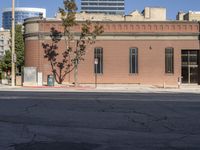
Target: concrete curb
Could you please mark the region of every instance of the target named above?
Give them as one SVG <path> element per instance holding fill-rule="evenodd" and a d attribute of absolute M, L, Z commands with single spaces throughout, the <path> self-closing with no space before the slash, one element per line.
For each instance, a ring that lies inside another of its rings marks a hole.
<path fill-rule="evenodd" d="M 200 94 L 200 89 L 199 85 L 197 89 L 197 87 L 193 87 L 173 88 L 162 88 L 146 86 L 142 86 L 124 87 L 97 87 L 97 88 L 90 86 L 79 86 L 77 87 L 65 85 L 61 86 L 20 86 L 14 86 L 16 87 L 0 85 L 0 91 L 25 91 L 44 92 L 105 92 L 130 93 L 193 93 Z"/>

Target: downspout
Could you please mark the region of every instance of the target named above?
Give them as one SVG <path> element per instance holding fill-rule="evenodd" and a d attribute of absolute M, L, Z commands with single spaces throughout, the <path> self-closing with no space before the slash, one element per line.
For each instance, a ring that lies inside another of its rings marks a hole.
<path fill-rule="evenodd" d="M 42 82 L 41 86 L 43 85 L 44 77 L 44 69 L 45 71 L 43 61 L 44 58 L 40 58 L 43 56 L 43 51 L 41 50 L 41 46 L 44 41 L 43 40 L 44 24 L 44 20 L 42 16 L 40 14 L 39 19 L 41 20 L 37 21 L 38 25 L 38 47 L 37 45 L 38 49 L 38 65 L 37 72 L 38 70 L 37 77 L 37 81 L 38 79 L 38 75 L 39 75 L 38 73 L 41 72 L 42 74 Z M 42 23 L 42 28 L 41 26 Z"/>

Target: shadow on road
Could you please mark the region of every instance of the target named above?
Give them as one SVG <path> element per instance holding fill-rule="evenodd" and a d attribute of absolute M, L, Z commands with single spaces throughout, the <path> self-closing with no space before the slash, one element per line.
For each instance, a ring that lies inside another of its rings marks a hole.
<path fill-rule="evenodd" d="M 92 150 L 97 148 L 101 146 L 97 144 L 85 143 L 80 143 L 64 142 L 32 142 L 30 143 L 25 143 L 13 145 L 13 146 L 15 149 L 16 150 Z"/>

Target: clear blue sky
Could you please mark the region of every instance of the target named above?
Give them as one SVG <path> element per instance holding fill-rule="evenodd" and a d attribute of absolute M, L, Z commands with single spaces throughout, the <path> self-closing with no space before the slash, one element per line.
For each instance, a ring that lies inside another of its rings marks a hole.
<path fill-rule="evenodd" d="M 137 9 L 137 10 L 141 11 L 143 10 L 145 6 L 155 6 L 166 7 L 167 9 L 167 18 L 170 19 L 175 19 L 175 17 L 178 11 L 182 10 L 183 11 L 190 11 L 188 10 L 200 11 L 200 0 L 125 0 L 125 6 L 126 14 L 130 13 L 132 11 Z M 62 7 L 62 4 L 63 0 L 16 0 L 16 6 L 21 7 L 35 7 L 46 8 L 47 10 L 47 16 L 49 17 L 53 17 L 58 9 L 58 7 Z M 2 9 L 7 7 L 11 7 L 11 1 L 13 0 L 0 0 L 0 14 L 1 12 L 0 19 L 0 27 L 2 23 L 2 18 L 1 20 L 2 14 Z M 77 0 L 77 2 L 80 9 L 80 0 Z"/>

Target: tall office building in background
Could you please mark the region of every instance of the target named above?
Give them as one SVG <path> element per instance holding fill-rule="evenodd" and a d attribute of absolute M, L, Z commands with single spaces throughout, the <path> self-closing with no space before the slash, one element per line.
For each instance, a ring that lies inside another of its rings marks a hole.
<path fill-rule="evenodd" d="M 24 20 L 24 19 L 32 17 L 37 17 L 41 14 L 43 14 L 43 17 L 46 17 L 46 9 L 40 8 L 31 8 L 21 7 L 17 7 L 19 8 L 15 8 L 15 23 L 18 24 L 23 24 Z M 2 18 L 3 28 L 6 29 L 10 29 L 12 24 L 12 10 L 11 8 L 7 8 L 3 10 L 3 14 Z"/>
<path fill-rule="evenodd" d="M 121 14 L 123 15 L 125 11 L 125 4 L 124 0 L 81 0 L 81 12 L 93 13 L 97 13 L 114 14 Z"/>

